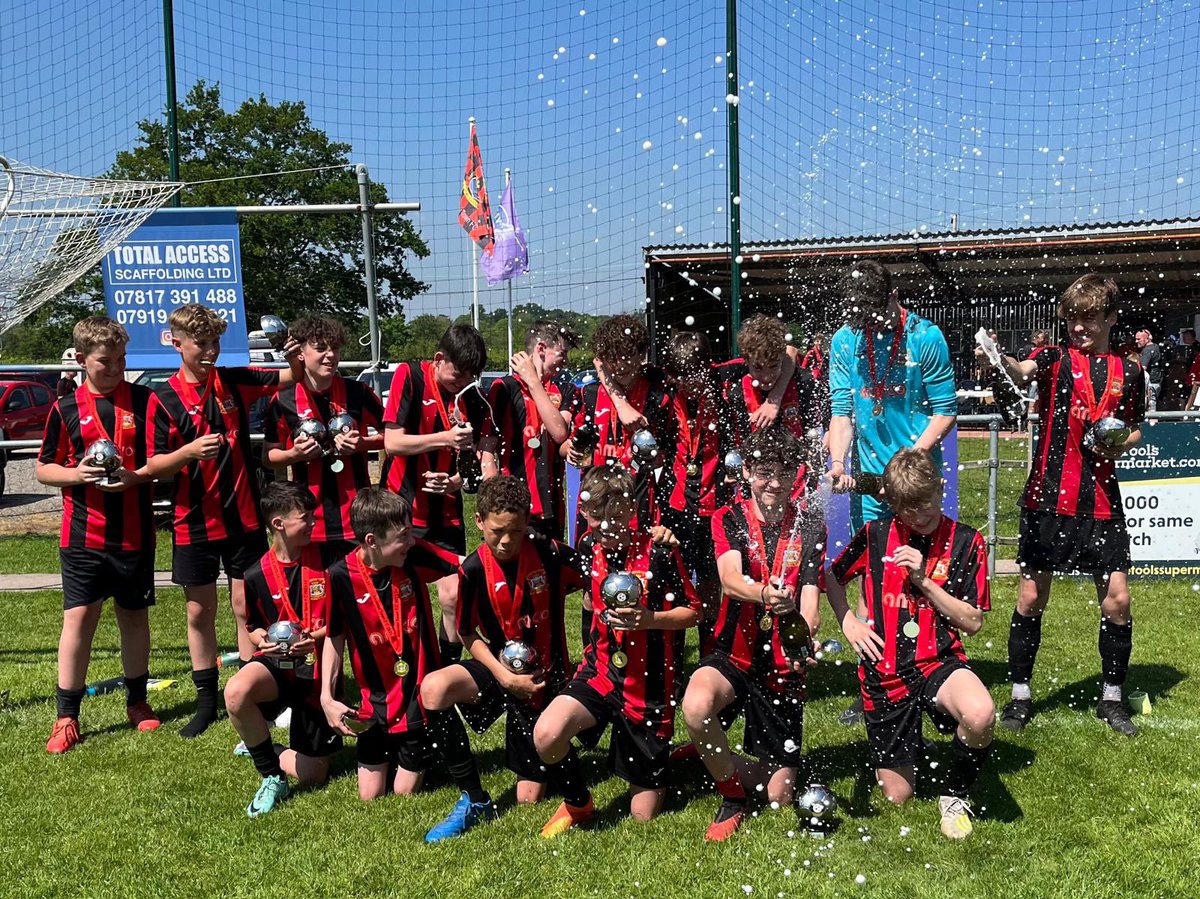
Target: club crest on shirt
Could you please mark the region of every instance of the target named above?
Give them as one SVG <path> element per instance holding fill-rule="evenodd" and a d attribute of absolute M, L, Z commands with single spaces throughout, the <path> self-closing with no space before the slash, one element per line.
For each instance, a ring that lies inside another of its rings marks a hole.
<path fill-rule="evenodd" d="M 789 406 L 783 410 L 785 420 L 786 419 L 793 420 L 799 418 L 799 409 L 795 406 Z"/>
<path fill-rule="evenodd" d="M 311 599 L 323 598 L 326 594 L 326 586 L 324 580 L 316 580 L 311 583 L 309 587 L 309 593 Z"/>
<path fill-rule="evenodd" d="M 398 588 L 400 596 L 405 599 L 412 599 L 414 595 L 412 584 L 406 581 L 401 583 Z"/>
<path fill-rule="evenodd" d="M 132 412 L 122 412 L 120 420 L 120 428 L 124 430 L 132 430 L 136 428 L 136 419 Z"/>
<path fill-rule="evenodd" d="M 939 559 L 930 576 L 936 581 L 945 581 L 948 576 L 948 572 L 950 561 L 948 558 Z"/>
<path fill-rule="evenodd" d="M 529 585 L 531 590 L 536 591 L 540 591 L 546 589 L 547 583 L 545 575 L 539 572 L 535 572 L 529 576 Z"/>
<path fill-rule="evenodd" d="M 219 404 L 222 412 L 227 413 L 233 412 L 235 410 L 236 406 L 232 398 L 223 399 Z"/>
<path fill-rule="evenodd" d="M 551 401 L 556 408 L 561 407 L 562 397 L 561 393 L 555 392 L 548 394 Z"/>
<path fill-rule="evenodd" d="M 799 549 L 791 548 L 786 548 L 784 555 L 783 563 L 785 568 L 795 568 L 800 566 L 801 562 L 801 553 Z"/>

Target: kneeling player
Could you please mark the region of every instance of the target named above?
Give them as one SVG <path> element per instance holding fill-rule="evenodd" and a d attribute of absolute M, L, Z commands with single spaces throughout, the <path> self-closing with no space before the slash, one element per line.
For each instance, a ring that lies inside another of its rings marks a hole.
<path fill-rule="evenodd" d="M 583 579 L 578 556 L 571 548 L 530 529 L 530 491 L 522 480 L 501 474 L 482 483 L 477 499 L 476 520 L 484 542 L 461 566 L 457 630 L 472 658 L 431 673 L 421 684 L 421 699 L 428 713 L 460 706 L 467 721 L 481 733 L 506 712 L 506 765 L 517 775 L 517 803 L 534 803 L 544 798 L 548 781 L 576 807 L 587 804 L 588 790 L 574 751 L 554 765 L 543 765 L 533 744 L 533 727 L 548 698 L 560 691 L 569 678 L 569 661 L 564 622 L 564 597 L 583 588 Z M 528 670 L 512 671 L 498 659 L 508 641 L 520 641 L 535 650 L 537 660 Z"/>
<path fill-rule="evenodd" d="M 805 668 L 811 646 L 792 646 L 785 640 L 786 616 L 802 614 L 812 634 L 819 624 L 818 609 L 824 550 L 824 529 L 820 513 L 808 514 L 807 506 L 788 501 L 800 462 L 800 445 L 793 436 L 777 427 L 753 432 L 744 443 L 744 474 L 750 486 L 750 497 L 718 510 L 713 519 L 713 537 L 723 596 L 710 651 L 692 675 L 683 702 L 684 717 L 692 740 L 724 801 L 705 835 L 708 841 L 724 841 L 744 823 L 747 806 L 746 785 L 764 785 L 771 804 L 787 805 L 793 800 L 802 743 Z M 740 712 L 746 717 L 745 749 L 760 760 L 757 766 L 733 754 L 725 731 Z"/>
<path fill-rule="evenodd" d="M 225 686 L 225 700 L 230 719 L 263 779 L 246 813 L 252 818 L 269 812 L 289 794 L 287 775 L 307 784 L 323 783 L 328 776 L 330 756 L 341 749 L 341 739 L 329 727 L 320 708 L 315 669 L 317 642 L 324 637 L 328 618 L 328 584 L 318 547 L 311 543 L 317 501 L 310 492 L 295 482 L 279 481 L 264 485 L 261 506 L 272 541 L 271 548 L 246 573 L 247 627 L 257 652 Z M 292 709 L 288 749 L 277 755 L 267 723 L 288 708 Z M 269 640 L 268 627 L 283 620 L 299 624 L 302 638 L 288 647 Z"/>
<path fill-rule="evenodd" d="M 539 717 L 534 730 L 534 743 L 543 762 L 553 766 L 569 756 L 572 739 L 588 730 L 592 735 L 611 723 L 609 764 L 613 772 L 632 785 L 631 815 L 638 820 L 647 821 L 660 811 L 665 798 L 675 705 L 675 681 L 684 646 L 677 633 L 697 624 L 700 602 L 685 572 L 677 549 L 655 545 L 648 528 L 633 529 L 635 486 L 632 476 L 615 462 L 603 462 L 590 469 L 581 482 L 581 504 L 589 529 L 579 541 L 580 556 L 591 564 L 590 592 L 595 614 L 583 659 L 573 679 Z M 543 837 L 553 837 L 594 816 L 591 793 L 581 806 L 566 800 L 542 830 Z M 642 586 L 640 598 L 606 599 L 602 587 L 610 571 L 631 573 Z"/>
<path fill-rule="evenodd" d="M 925 713 L 942 733 L 954 732 L 953 759 L 939 801 L 942 833 L 952 839 L 964 839 L 972 833 L 967 797 L 990 753 L 996 708 L 985 686 L 968 666 L 958 632 L 974 635 L 982 627 L 984 611 L 990 608 L 984 542 L 978 531 L 941 514 L 942 484 L 938 466 L 927 450 L 901 448 L 883 470 L 884 495 L 897 517 L 867 522 L 833 564 L 828 591 L 833 612 L 860 658 L 859 672 L 871 761 L 886 798 L 900 804 L 914 794 L 915 766 L 923 750 L 921 720 Z M 842 585 L 861 574 L 870 617 L 864 622 L 848 610 Z"/>
<path fill-rule="evenodd" d="M 329 725 L 343 735 L 354 736 L 346 720 L 369 727 L 357 737 L 359 795 L 365 802 L 385 796 L 390 785 L 398 795 L 418 792 L 435 747 L 462 794 L 449 816 L 427 833 L 426 842 L 439 842 L 495 817 L 493 802 L 483 787 L 463 724 L 454 711 L 428 712 L 421 705 L 419 693 L 422 680 L 441 665 L 427 585 L 456 572 L 460 558 L 412 536 L 411 506 L 407 500 L 379 486 L 361 489 L 350 506 L 351 525 L 361 546 L 328 570 L 332 597 L 328 634 L 321 657 L 321 703 Z M 359 709 L 353 710 L 335 697 L 346 645 L 361 695 Z"/>

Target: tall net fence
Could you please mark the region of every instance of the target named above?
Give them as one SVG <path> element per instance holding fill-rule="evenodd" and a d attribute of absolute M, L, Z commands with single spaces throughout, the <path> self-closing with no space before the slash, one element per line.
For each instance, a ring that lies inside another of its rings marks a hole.
<path fill-rule="evenodd" d="M 1200 20 L 1194 2 L 1040 2 L 812 3 L 742 0 L 738 5 L 740 84 L 732 91 L 726 79 L 725 3 L 620 0 L 602 5 L 501 0 L 468 12 L 442 5 L 401 8 L 386 0 L 353 0 L 333 6 L 308 0 L 175 0 L 174 32 L 180 98 L 198 81 L 219 84 L 226 109 L 250 98 L 303 102 L 315 126 L 347 144 L 394 200 L 420 200 L 424 209 L 413 218 L 431 252 L 411 267 L 431 288 L 408 304 L 407 314 L 467 312 L 472 290 L 471 246 L 456 222 L 470 116 L 476 116 L 490 193 L 497 205 L 508 167 L 531 251 L 530 274 L 515 283 L 515 301 L 601 314 L 638 309 L 644 298 L 643 246 L 728 241 L 726 95 L 739 97 L 742 241 L 948 231 L 953 218 L 965 229 L 1176 218 L 1194 214 L 1197 113 L 1188 88 L 1200 54 Z M 100 175 L 137 139 L 139 119 L 162 120 L 165 101 L 161 4 L 147 0 L 49 3 L 15 0 L 0 34 L 0 152 L 78 175 Z M 479 280 L 485 310 L 506 302 L 505 289 Z"/>

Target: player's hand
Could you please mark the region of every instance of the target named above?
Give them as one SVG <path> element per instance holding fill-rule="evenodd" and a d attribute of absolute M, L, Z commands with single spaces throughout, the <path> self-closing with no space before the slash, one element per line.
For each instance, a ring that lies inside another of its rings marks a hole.
<path fill-rule="evenodd" d="M 749 418 L 751 430 L 759 430 L 772 424 L 778 416 L 779 410 L 779 406 L 767 398 L 755 411 L 751 412 Z"/>
<path fill-rule="evenodd" d="M 289 655 L 289 651 L 288 647 L 277 643 L 265 641 L 257 646 L 257 652 L 262 656 L 276 660 L 286 659 Z"/>
<path fill-rule="evenodd" d="M 1123 444 L 1110 447 L 1099 443 L 1095 443 L 1089 448 L 1093 455 L 1106 460 L 1114 461 L 1121 458 L 1130 448 L 1130 444 Z"/>
<path fill-rule="evenodd" d="M 867 623 L 860 620 L 851 610 L 842 622 L 842 630 L 848 641 L 862 659 L 877 662 L 882 659 L 882 649 L 885 640 L 871 627 Z"/>
<path fill-rule="evenodd" d="M 502 685 L 506 692 L 523 701 L 529 701 L 537 697 L 545 688 L 544 675 L 540 668 L 525 674 L 508 673 Z"/>
<path fill-rule="evenodd" d="M 291 367 L 296 368 L 303 372 L 303 368 L 300 356 L 304 345 L 293 337 L 289 336 L 283 346 L 282 351 L 285 359 Z"/>
<path fill-rule="evenodd" d="M 514 354 L 510 360 L 511 370 L 528 386 L 541 381 L 536 369 L 532 357 L 527 353 L 522 351 Z"/>
<path fill-rule="evenodd" d="M 795 609 L 795 597 L 793 588 L 789 586 L 779 587 L 768 583 L 763 590 L 761 594 L 764 607 L 773 614 L 777 615 L 789 613 Z"/>
<path fill-rule="evenodd" d="M 661 525 L 657 525 L 651 528 L 650 534 L 654 545 L 660 545 L 674 547 L 680 546 L 680 542 L 671 529 Z"/>
<path fill-rule="evenodd" d="M 852 491 L 856 485 L 855 479 L 846 472 L 843 464 L 839 462 L 835 462 L 832 468 L 823 476 L 830 481 L 831 488 L 834 493 L 847 493 Z"/>
<path fill-rule="evenodd" d="M 78 465 L 75 470 L 75 475 L 79 484 L 96 486 L 102 477 L 106 476 L 105 470 L 86 461 Z"/>
<path fill-rule="evenodd" d="M 609 625 L 615 630 L 622 631 L 636 631 L 649 629 L 653 619 L 652 612 L 641 605 L 632 607 L 611 608 L 607 610 L 607 617 Z"/>
<path fill-rule="evenodd" d="M 468 423 L 457 424 L 449 430 L 442 433 L 446 448 L 460 452 L 473 449 L 474 443 L 472 426 Z"/>
<path fill-rule="evenodd" d="M 924 559 L 920 551 L 908 544 L 897 548 L 890 558 L 892 563 L 906 569 L 910 579 L 914 585 L 919 586 L 925 581 Z"/>
<path fill-rule="evenodd" d="M 976 346 L 974 350 L 974 354 L 976 362 L 980 367 L 983 372 L 989 371 L 994 367 L 992 362 L 982 347 Z"/>
<path fill-rule="evenodd" d="M 93 483 L 96 488 L 107 493 L 120 493 L 141 482 L 135 473 L 125 468 L 120 468 L 108 476 Z M 111 483 L 107 478 L 116 478 Z"/>
<path fill-rule="evenodd" d="M 442 495 L 451 491 L 451 477 L 447 472 L 431 471 L 426 471 L 421 475 L 424 479 L 423 492 L 438 495 Z"/>
<path fill-rule="evenodd" d="M 198 438 L 187 445 L 187 457 L 194 461 L 210 460 L 216 458 L 224 441 L 223 434 L 207 434 Z"/>
<path fill-rule="evenodd" d="M 327 723 L 332 730 L 341 735 L 355 738 L 355 733 L 345 725 L 342 716 L 353 715 L 355 710 L 334 698 L 322 703 L 322 710 L 325 715 Z"/>
<path fill-rule="evenodd" d="M 289 655 L 298 658 L 303 658 L 315 650 L 316 642 L 312 636 L 306 633 L 302 639 L 292 644 Z"/>
<path fill-rule="evenodd" d="M 320 456 L 322 451 L 320 444 L 317 440 L 310 436 L 303 434 L 294 439 L 293 449 L 297 456 L 297 461 L 308 461 L 316 458 Z"/>
<path fill-rule="evenodd" d="M 816 653 L 821 650 L 821 644 L 819 640 L 812 638 L 810 650 L 803 659 L 789 660 L 791 670 L 798 673 L 810 668 L 815 668 L 818 664 Z"/>
<path fill-rule="evenodd" d="M 590 464 L 591 454 L 578 451 L 574 449 L 573 443 L 568 442 L 568 448 L 566 456 L 568 463 L 575 467 L 580 468 Z"/>
<path fill-rule="evenodd" d="M 339 432 L 334 437 L 334 444 L 336 451 L 339 455 L 350 455 L 357 452 L 362 442 L 362 436 L 358 430 L 352 430 L 349 432 L 343 433 Z"/>

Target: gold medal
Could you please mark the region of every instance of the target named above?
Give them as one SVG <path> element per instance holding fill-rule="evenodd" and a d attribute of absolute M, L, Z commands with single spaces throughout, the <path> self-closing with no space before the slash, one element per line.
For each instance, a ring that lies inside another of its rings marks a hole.
<path fill-rule="evenodd" d="M 920 627 L 917 621 L 911 619 L 904 624 L 902 629 L 904 636 L 910 639 L 916 639 L 920 633 Z"/>
<path fill-rule="evenodd" d="M 879 417 L 883 415 L 884 410 L 884 406 L 881 399 L 876 401 L 873 407 L 873 414 L 875 417 Z"/>
<path fill-rule="evenodd" d="M 397 659 L 393 667 L 394 674 L 398 677 L 406 677 L 409 671 L 409 664 L 403 659 Z"/>
<path fill-rule="evenodd" d="M 311 652 L 306 655 L 305 660 L 305 664 L 309 666 L 315 666 L 316 662 L 316 657 L 315 652 Z"/>
<path fill-rule="evenodd" d="M 693 462 L 686 465 L 686 473 L 689 478 L 696 477 L 699 473 L 699 466 Z"/>
<path fill-rule="evenodd" d="M 625 652 L 621 650 L 619 650 L 612 654 L 611 661 L 615 668 L 624 669 L 628 663 L 628 658 Z"/>
<path fill-rule="evenodd" d="M 770 630 L 773 625 L 773 616 L 769 613 L 764 613 L 759 621 L 759 625 L 762 630 Z"/>

